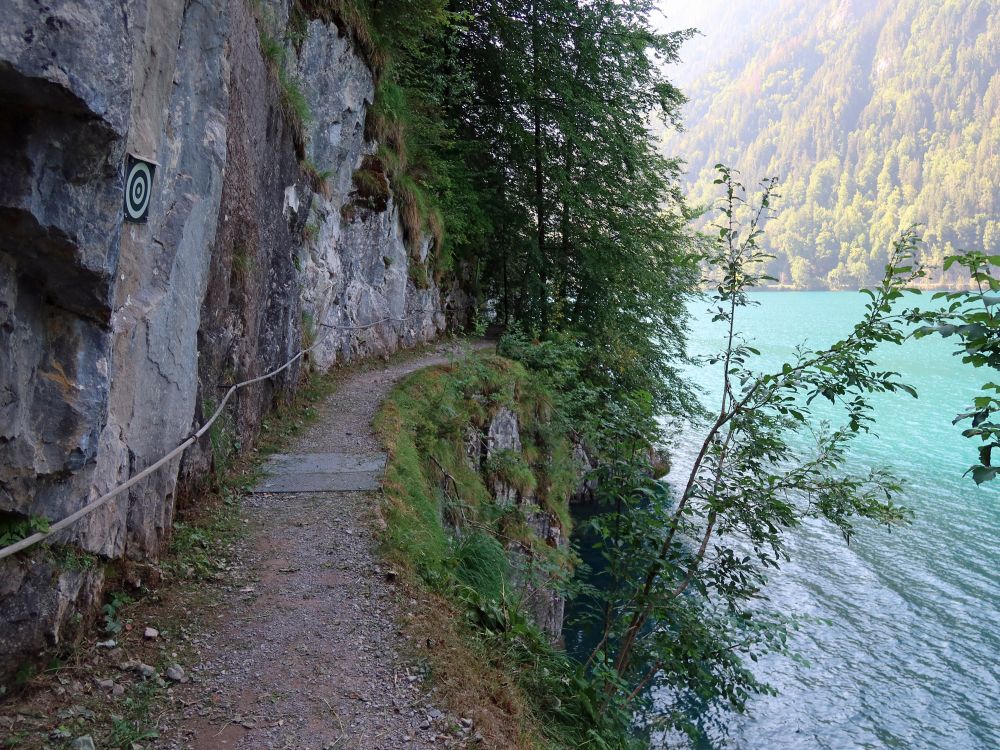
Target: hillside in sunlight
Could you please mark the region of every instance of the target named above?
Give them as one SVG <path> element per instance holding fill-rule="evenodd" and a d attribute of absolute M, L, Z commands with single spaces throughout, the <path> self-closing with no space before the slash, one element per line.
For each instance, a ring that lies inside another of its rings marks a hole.
<path fill-rule="evenodd" d="M 1000 253 L 1000 6 L 993 0 L 785 0 L 771 13 L 754 17 L 731 10 L 735 18 L 751 18 L 745 35 L 711 31 L 692 48 L 699 59 L 686 61 L 698 75 L 686 87 L 685 132 L 665 135 L 665 150 L 687 160 L 692 203 L 706 205 L 716 196 L 713 165 L 721 161 L 740 170 L 749 185 L 769 175 L 781 178 L 780 213 L 767 224 L 768 242 L 776 257 L 771 270 L 785 286 L 847 288 L 869 283 L 880 274 L 892 238 L 909 225 L 922 225 L 925 261 L 939 266 L 942 257 L 967 248 Z"/>

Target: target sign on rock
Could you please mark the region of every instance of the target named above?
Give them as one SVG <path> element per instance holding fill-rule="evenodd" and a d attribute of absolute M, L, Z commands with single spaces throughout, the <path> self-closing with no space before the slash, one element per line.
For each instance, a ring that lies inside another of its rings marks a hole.
<path fill-rule="evenodd" d="M 156 163 L 128 155 L 126 162 L 126 174 L 124 204 L 125 219 L 130 222 L 143 223 L 147 221 L 153 179 Z"/>

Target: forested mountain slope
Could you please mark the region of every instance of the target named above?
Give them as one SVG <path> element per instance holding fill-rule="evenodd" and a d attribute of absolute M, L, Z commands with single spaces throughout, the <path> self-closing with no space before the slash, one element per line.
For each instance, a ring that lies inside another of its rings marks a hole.
<path fill-rule="evenodd" d="M 665 149 L 687 160 L 692 202 L 706 204 L 713 198 L 714 163 L 723 162 L 741 170 L 749 183 L 770 175 L 782 179 L 779 214 L 767 224 L 768 243 L 777 257 L 771 269 L 783 284 L 799 287 L 846 288 L 868 283 L 880 274 L 892 238 L 908 225 L 923 224 L 925 261 L 939 265 L 943 256 L 968 248 L 1000 253 L 1000 7 L 991 0 L 788 0 L 751 30 L 744 43 L 723 52 L 712 68 L 687 87 L 686 132 L 666 134 Z"/>

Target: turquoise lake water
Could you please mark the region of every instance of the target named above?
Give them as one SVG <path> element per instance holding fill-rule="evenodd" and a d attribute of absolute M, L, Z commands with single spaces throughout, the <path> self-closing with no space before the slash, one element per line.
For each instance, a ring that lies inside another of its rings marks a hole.
<path fill-rule="evenodd" d="M 888 465 L 908 480 L 903 502 L 917 513 L 912 525 L 890 532 L 866 525 L 847 546 L 837 531 L 821 522 L 811 522 L 791 533 L 791 561 L 771 577 L 767 592 L 774 609 L 818 619 L 793 635 L 791 648 L 809 663 L 772 655 L 754 669 L 781 692 L 778 696 L 754 699 L 751 715 L 730 720 L 731 734 L 708 747 L 771 750 L 886 748 L 958 750 L 997 750 L 1000 740 L 1000 481 L 978 487 L 962 473 L 974 462 L 976 443 L 962 437 L 951 419 L 968 405 L 981 384 L 997 377 L 993 372 L 968 368 L 952 355 L 953 343 L 937 337 L 879 351 L 879 365 L 901 372 L 919 392 L 919 399 L 894 394 L 876 399 L 879 437 L 865 436 L 856 443 L 852 460 L 855 466 Z M 790 359 L 797 343 L 824 346 L 846 335 L 861 315 L 866 297 L 849 292 L 773 292 L 754 295 L 760 306 L 744 311 L 740 328 L 762 353 L 761 370 L 774 370 Z M 721 347 L 723 332 L 695 302 L 690 343 L 693 354 L 713 353 Z M 721 386 L 718 368 L 702 368 L 691 373 L 714 403 Z M 691 442 L 678 441 L 672 482 L 690 465 Z M 912 300 L 928 307 L 929 294 Z"/>

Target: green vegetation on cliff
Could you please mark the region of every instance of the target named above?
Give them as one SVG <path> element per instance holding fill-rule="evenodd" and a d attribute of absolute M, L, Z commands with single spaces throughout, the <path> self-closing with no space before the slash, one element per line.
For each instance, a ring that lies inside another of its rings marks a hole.
<path fill-rule="evenodd" d="M 412 655 L 422 659 L 440 693 L 453 710 L 470 717 L 490 748 L 629 748 L 629 713 L 600 711 L 598 687 L 567 654 L 555 646 L 561 625 L 561 597 L 567 590 L 575 559 L 567 544 L 571 524 L 567 502 L 581 475 L 571 456 L 568 426 L 543 379 L 512 360 L 490 355 L 471 355 L 452 364 L 412 374 L 390 394 L 375 422 L 391 453 L 385 478 L 385 542 L 389 559 L 404 571 L 417 604 L 405 630 L 417 646 Z M 547 613 L 556 612 L 545 633 Z"/>
<path fill-rule="evenodd" d="M 533 512 L 547 513 L 566 535 L 571 528 L 566 504 L 577 479 L 566 437 L 553 419 L 551 397 L 517 362 L 483 355 L 469 357 L 453 365 L 421 372 L 409 378 L 393 392 L 378 417 L 377 429 L 390 446 L 392 458 L 385 477 L 391 496 L 403 501 L 388 505 L 389 542 L 430 584 L 448 578 L 454 551 L 446 526 L 456 529 L 470 528 L 502 540 L 534 546 L 538 541 L 524 522 L 525 504 L 498 505 L 489 487 L 498 483 L 512 487 Z M 517 417 L 513 427 L 519 447 L 488 445 L 487 432 L 500 410 L 507 410 Z M 544 544 L 538 550 L 549 555 Z"/>
<path fill-rule="evenodd" d="M 897 235 L 912 225 L 921 225 L 925 242 L 920 261 L 939 270 L 945 257 L 963 249 L 1000 253 L 1000 121 L 1000 7 L 989 0 L 926 3 L 921 0 L 810 0 L 783 3 L 767 18 L 748 31 L 743 44 L 724 54 L 684 92 L 691 98 L 684 115 L 687 132 L 665 136 L 666 151 L 682 154 L 689 166 L 692 203 L 707 204 L 715 199 L 715 163 L 735 164 L 752 181 L 776 175 L 781 180 L 782 212 L 767 225 L 769 244 L 776 257 L 768 270 L 784 284 L 799 287 L 855 288 L 877 281 Z M 968 279 L 956 269 L 945 276 L 945 284 L 966 285 Z"/>

